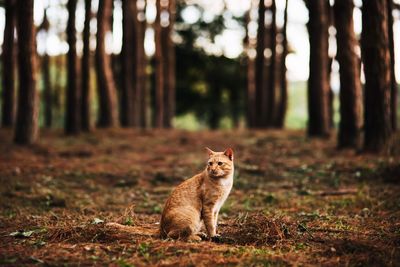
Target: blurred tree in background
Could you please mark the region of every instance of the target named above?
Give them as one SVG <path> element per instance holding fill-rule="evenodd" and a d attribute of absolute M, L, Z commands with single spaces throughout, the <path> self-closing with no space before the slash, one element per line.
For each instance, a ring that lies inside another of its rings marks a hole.
<path fill-rule="evenodd" d="M 16 0 L 5 0 L 4 3 L 6 14 L 6 19 L 4 33 L 2 60 L 3 65 L 2 72 L 2 82 L 3 87 L 2 94 L 2 126 L 6 127 L 10 127 L 14 125 L 15 109 L 15 78 L 16 78 L 14 69 L 15 67 L 16 56 L 14 35 L 15 31 L 16 19 Z"/>
<path fill-rule="evenodd" d="M 234 15 L 227 2 L 222 1 L 219 12 L 210 13 L 202 2 L 177 0 L 137 0 L 133 1 L 107 0 L 92 1 L 83 0 L 54 1 L 43 4 L 43 20 L 35 25 L 26 14 L 33 13 L 34 5 L 29 6 L 33 10 L 17 10 L 14 5 L 23 5 L 21 0 L 0 1 L 6 11 L 2 58 L 2 126 L 9 127 L 13 125 L 15 105 L 18 107 L 15 135 L 18 143 L 30 143 L 36 140 L 38 123 L 48 128 L 64 126 L 66 135 L 92 130 L 95 115 L 98 127 L 173 128 L 196 124 L 195 129 L 208 128 L 284 128 L 289 107 L 295 109 L 291 103 L 303 104 L 288 93 L 299 94 L 296 90 L 288 90 L 287 65 L 290 54 L 297 52 L 291 49 L 288 24 L 292 23 L 288 9 L 292 5 L 290 0 L 249 1 L 241 13 Z M 379 151 L 385 147 L 397 127 L 397 86 L 395 76 L 395 50 L 393 26 L 396 20 L 393 11 L 399 9 L 398 1 L 384 0 L 362 3 L 363 23 L 360 46 L 354 29 L 353 12 L 356 8 L 352 0 L 341 1 L 293 0 L 298 6 L 301 2 L 308 10 L 308 22 L 302 25 L 308 31 L 309 51 L 309 74 L 307 88 L 307 132 L 310 137 L 329 137 L 336 122 L 339 126 L 337 147 L 350 147 L 359 149 L 362 142 L 366 151 Z M 221 45 L 221 39 L 233 25 L 243 33 L 238 42 L 244 49 L 235 56 L 228 56 Z M 25 43 L 15 46 L 16 12 L 24 12 L 23 25 L 17 26 Z M 335 96 L 332 77 L 335 64 L 340 66 L 339 100 Z M 14 73 L 15 48 L 18 48 L 19 62 L 18 105 L 15 99 L 16 79 Z M 49 53 L 48 41 L 56 31 L 59 42 L 59 53 Z M 114 51 L 112 39 L 122 35 L 120 51 Z M 40 57 L 40 69 L 36 71 L 37 51 Z M 41 102 L 36 102 L 37 87 L 41 94 Z M 336 51 L 332 52 L 332 39 L 337 45 Z M 340 105 L 340 118 L 334 114 Z M 365 77 L 365 86 L 361 82 L 362 73 Z M 39 41 L 37 50 L 35 34 Z M 39 109 L 43 115 L 38 118 Z"/>
<path fill-rule="evenodd" d="M 196 39 L 200 36 L 205 36 L 213 41 L 216 36 L 221 33 L 224 28 L 224 20 L 222 15 L 209 22 L 199 19 L 196 23 L 189 25 L 185 24 L 181 16 L 181 10 L 185 7 L 181 1 L 177 8 L 177 33 L 181 38 L 182 41 L 176 46 L 176 75 L 177 79 L 176 112 L 177 115 L 194 112 L 199 120 L 207 124 L 210 128 L 215 129 L 220 126 L 221 119 L 225 116 L 231 117 L 234 122 L 238 123 L 239 117 L 243 113 L 245 80 L 246 73 L 243 73 L 240 58 L 236 59 L 230 59 L 222 55 L 220 56 L 210 55 L 203 49 L 195 46 Z M 244 22 L 242 18 L 236 18 L 240 23 Z M 199 12 L 204 12 L 201 7 L 197 6 Z"/>

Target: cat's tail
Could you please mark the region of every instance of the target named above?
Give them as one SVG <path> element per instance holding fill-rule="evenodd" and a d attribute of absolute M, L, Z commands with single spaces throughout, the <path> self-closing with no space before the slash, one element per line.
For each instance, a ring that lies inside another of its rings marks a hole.
<path fill-rule="evenodd" d="M 185 240 L 194 233 L 192 228 L 189 226 L 188 226 L 181 229 L 174 229 L 169 231 L 168 233 L 161 229 L 160 231 L 161 237 L 162 238 L 169 238 L 174 239 Z"/>
<path fill-rule="evenodd" d="M 114 229 L 118 231 L 126 232 L 127 233 L 141 235 L 150 236 L 152 237 L 159 236 L 159 232 L 158 229 L 155 229 L 151 227 L 139 226 L 131 226 L 123 225 L 118 223 L 112 222 L 108 222 L 110 223 L 106 223 L 106 226 L 112 229 Z"/>

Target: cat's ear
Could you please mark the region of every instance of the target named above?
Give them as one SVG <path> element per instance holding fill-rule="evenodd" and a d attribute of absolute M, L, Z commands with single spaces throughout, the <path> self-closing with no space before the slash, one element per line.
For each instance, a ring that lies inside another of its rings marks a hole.
<path fill-rule="evenodd" d="M 216 153 L 207 147 L 204 148 L 208 151 L 207 152 L 209 157 L 215 154 Z"/>
<path fill-rule="evenodd" d="M 232 162 L 233 160 L 233 153 L 234 155 L 232 148 L 229 148 L 224 151 L 224 155 L 228 157 Z"/>

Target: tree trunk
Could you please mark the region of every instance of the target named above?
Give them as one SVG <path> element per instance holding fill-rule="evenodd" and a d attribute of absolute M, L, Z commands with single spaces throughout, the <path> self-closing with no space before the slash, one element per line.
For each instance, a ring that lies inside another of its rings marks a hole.
<path fill-rule="evenodd" d="M 332 69 L 333 57 L 329 56 L 329 53 L 328 56 L 328 64 L 327 68 L 328 74 L 327 72 L 328 84 L 328 88 L 329 92 L 328 93 L 329 113 L 329 128 L 332 129 L 334 128 L 334 114 L 335 112 L 334 107 L 334 103 L 335 95 L 332 87 L 331 86 L 331 77 Z M 330 4 L 328 0 L 326 5 L 328 21 L 327 30 L 328 28 L 328 48 L 329 46 L 329 39 L 331 36 L 329 33 L 329 29 L 330 27 L 334 27 L 334 17 L 333 8 Z"/>
<path fill-rule="evenodd" d="M 262 127 L 262 117 L 264 92 L 264 65 L 265 59 L 264 55 L 265 45 L 265 13 L 266 9 L 264 1 L 260 1 L 258 9 L 258 19 L 257 42 L 256 47 L 255 70 L 255 93 L 256 99 L 255 97 L 256 105 L 256 122 L 255 127 Z"/>
<path fill-rule="evenodd" d="M 235 129 L 239 128 L 240 115 L 241 111 L 240 98 L 241 100 L 241 92 L 239 91 L 241 87 L 238 87 L 233 85 L 231 86 L 230 87 L 229 97 L 230 107 L 230 116 L 232 120 L 232 127 Z M 239 69 L 236 74 L 238 78 L 242 74 L 240 73 L 241 69 Z"/>
<path fill-rule="evenodd" d="M 137 20 L 136 1 L 122 1 L 123 17 L 123 39 L 121 61 L 122 59 L 122 77 L 121 100 L 120 116 L 121 120 L 121 125 L 125 127 L 133 126 L 137 126 L 138 122 L 135 118 L 139 116 L 135 103 L 136 102 L 135 91 L 137 91 L 136 84 L 136 75 L 137 61 L 136 50 L 137 52 L 136 44 L 137 44 L 136 40 Z"/>
<path fill-rule="evenodd" d="M 42 61 L 43 84 L 44 88 L 43 90 L 44 98 L 44 111 L 45 127 L 47 128 L 51 128 L 52 126 L 52 121 L 53 115 L 52 111 L 53 103 L 53 96 L 51 83 L 50 78 L 50 61 L 49 56 L 46 52 L 43 56 Z"/>
<path fill-rule="evenodd" d="M 172 128 L 172 120 L 174 116 L 175 112 L 175 48 L 172 39 L 173 26 L 175 22 L 175 0 L 168 0 L 169 23 L 167 27 L 162 27 L 162 44 L 163 48 L 164 68 L 164 106 L 165 110 L 164 117 L 164 127 L 168 128 Z"/>
<path fill-rule="evenodd" d="M 330 57 L 328 59 L 327 73 L 328 85 L 328 93 L 329 117 L 328 119 L 329 123 L 329 127 L 330 129 L 334 128 L 334 101 L 335 95 L 333 90 L 331 86 L 331 74 L 333 59 L 334 58 Z"/>
<path fill-rule="evenodd" d="M 80 129 L 80 92 L 78 84 L 78 61 L 76 49 L 76 41 L 75 14 L 76 10 L 77 0 L 68 0 L 67 5 L 68 12 L 69 16 L 67 26 L 67 41 L 69 46 L 68 55 L 67 53 L 68 61 L 68 70 L 66 100 L 66 108 L 65 131 L 66 134 L 75 134 L 79 133 Z"/>
<path fill-rule="evenodd" d="M 396 78 L 395 71 L 395 58 L 394 47 L 393 24 L 393 16 L 392 12 L 393 10 L 393 0 L 387 0 L 387 4 L 388 26 L 389 49 L 390 53 L 390 62 L 391 84 L 391 118 L 392 130 L 395 131 L 397 130 L 397 97 L 398 91 Z"/>
<path fill-rule="evenodd" d="M 358 57 L 356 53 L 357 41 L 354 30 L 353 17 L 354 4 L 352 0 L 336 1 L 333 7 L 334 11 L 337 45 L 337 57 L 340 67 L 340 119 L 338 137 L 338 145 L 340 148 L 347 147 L 357 148 L 360 143 L 360 136 L 362 124 L 362 90 L 360 77 Z"/>
<path fill-rule="evenodd" d="M 97 21 L 97 34 L 96 39 L 97 43 L 96 54 L 96 67 L 98 84 L 99 110 L 98 127 L 114 127 L 118 125 L 118 119 L 117 100 L 116 89 L 111 66 L 111 60 L 110 55 L 107 55 L 105 49 L 105 33 L 110 30 L 110 23 L 112 11 L 112 0 L 99 0 L 98 16 Z"/>
<path fill-rule="evenodd" d="M 53 104 L 53 96 L 50 75 L 50 58 L 47 52 L 47 46 L 41 61 L 41 67 L 43 79 L 43 92 L 44 114 L 44 124 L 46 128 L 50 128 L 52 125 L 52 120 L 53 114 L 52 110 Z M 47 36 L 50 25 L 47 16 L 47 8 L 44 12 L 44 16 L 43 21 L 39 27 L 39 31 L 43 31 Z"/>
<path fill-rule="evenodd" d="M 162 52 L 162 31 L 160 18 L 161 10 L 161 1 L 156 1 L 157 12 L 156 19 L 154 23 L 155 37 L 155 54 L 154 58 L 155 64 L 155 120 L 155 128 L 162 128 L 164 125 L 164 68 L 163 63 L 164 65 L 164 56 Z"/>
<path fill-rule="evenodd" d="M 36 70 L 37 66 L 36 49 L 35 37 L 36 39 L 35 29 L 33 21 L 33 4 L 34 0 L 17 0 L 17 9 L 18 13 L 17 18 L 18 50 L 19 87 L 17 116 L 14 141 L 19 144 L 30 144 L 35 142 L 38 137 L 38 110 L 39 112 L 38 92 L 36 86 Z"/>
<path fill-rule="evenodd" d="M 246 113 L 247 127 L 251 128 L 255 128 L 255 119 L 256 115 L 255 104 L 255 63 L 253 58 L 248 54 L 251 48 L 248 30 L 248 26 L 250 22 L 250 10 L 246 12 L 245 19 L 245 27 L 246 33 L 243 41 L 245 50 L 245 54 L 244 71 L 247 73 L 246 78 Z"/>
<path fill-rule="evenodd" d="M 288 4 L 289 0 L 286 0 L 284 15 L 284 23 L 282 31 L 283 36 L 282 45 L 283 49 L 281 57 L 280 74 L 280 100 L 277 109 L 276 123 L 276 127 L 281 128 L 285 127 L 284 126 L 287 108 L 287 98 L 288 94 L 287 90 L 286 65 L 286 59 L 288 52 L 287 30 L 288 10 Z"/>
<path fill-rule="evenodd" d="M 145 15 L 146 11 L 146 2 L 144 2 L 143 10 L 141 9 L 138 16 L 139 20 L 138 23 L 137 46 L 137 84 L 136 89 L 141 91 L 140 97 L 141 97 L 139 102 L 140 106 L 140 126 L 144 129 L 147 125 L 148 96 L 147 83 L 147 75 L 146 71 L 147 65 L 147 60 L 145 52 L 144 44 L 145 34 L 147 26 L 147 23 Z"/>
<path fill-rule="evenodd" d="M 378 152 L 383 149 L 387 142 L 391 134 L 390 101 L 391 94 L 390 85 L 390 58 L 387 22 L 387 4 L 386 0 L 381 0 L 369 1 L 364 0 L 362 10 L 362 26 L 361 47 L 365 76 L 365 127 L 364 151 Z"/>
<path fill-rule="evenodd" d="M 308 28 L 310 44 L 310 73 L 308 83 L 308 136 L 324 137 L 328 136 L 330 127 L 329 122 L 329 93 L 328 72 L 327 68 L 328 64 L 328 34 L 327 1 L 313 0 L 307 0 L 306 3 L 309 10 L 309 21 L 307 26 Z"/>
<path fill-rule="evenodd" d="M 272 0 L 271 5 L 272 19 L 270 27 L 270 44 L 271 54 L 269 68 L 269 76 L 267 88 L 267 109 L 266 126 L 270 127 L 275 125 L 274 124 L 276 116 L 276 96 L 275 92 L 276 88 L 275 86 L 276 66 L 276 37 L 277 33 L 276 22 L 276 7 L 275 0 Z"/>
<path fill-rule="evenodd" d="M 133 107 L 134 127 L 141 127 L 141 104 L 143 91 L 142 88 L 138 87 L 139 71 L 141 60 L 139 54 L 140 54 L 138 40 L 140 39 L 139 34 L 141 34 L 140 27 L 141 26 L 138 20 L 138 11 L 136 1 L 133 1 L 136 3 L 133 5 L 134 27 L 134 41 L 132 46 L 134 47 L 135 51 L 134 55 L 135 55 L 133 64 L 134 66 L 134 81 L 133 85 L 134 91 Z"/>
<path fill-rule="evenodd" d="M 170 127 L 172 127 L 172 121 L 175 115 L 176 107 L 176 51 L 174 43 L 172 38 L 173 32 L 173 28 L 175 23 L 176 17 L 176 0 L 169 0 L 170 19 L 170 23 L 169 27 L 170 29 L 169 46 L 170 60 L 170 64 L 169 75 L 168 75 L 170 91 L 169 98 L 169 105 L 170 123 Z"/>
<path fill-rule="evenodd" d="M 222 98 L 222 88 L 220 82 L 220 78 L 215 75 L 216 71 L 214 70 L 207 74 L 208 80 L 209 89 L 208 92 L 208 101 L 207 101 L 209 105 L 208 122 L 210 129 L 214 130 L 218 128 L 221 120 L 222 114 L 222 104 L 221 106 Z"/>
<path fill-rule="evenodd" d="M 55 56 L 54 59 L 54 66 L 56 66 L 55 74 L 53 78 L 53 81 L 54 89 L 52 93 L 52 101 L 53 105 L 52 106 L 53 114 L 55 119 L 53 123 L 61 121 L 61 120 L 64 116 L 64 114 L 62 110 L 62 101 L 63 97 L 62 95 L 64 84 L 63 86 L 64 75 L 65 71 L 64 70 L 66 64 L 64 62 L 64 55 L 60 54 L 62 55 Z M 58 123 L 56 126 L 59 127 Z"/>
<path fill-rule="evenodd" d="M 91 10 L 91 6 L 92 0 L 85 0 L 85 18 L 83 34 L 83 48 L 82 63 L 81 71 L 82 69 L 81 86 L 81 93 L 82 91 L 81 100 L 81 127 L 83 131 L 90 131 L 91 126 L 90 117 L 90 102 L 91 98 L 90 93 L 90 30 Z"/>
<path fill-rule="evenodd" d="M 14 83 L 15 77 L 15 61 L 14 38 L 14 33 L 16 21 L 16 0 L 6 0 L 5 5 L 6 17 L 4 33 L 4 38 L 2 50 L 3 50 L 2 56 L 3 62 L 2 71 L 3 93 L 2 120 L 2 125 L 5 127 L 9 127 L 13 126 L 15 117 L 15 87 Z"/>
<path fill-rule="evenodd" d="M 247 126 L 250 128 L 255 128 L 257 124 L 256 123 L 257 118 L 256 113 L 256 98 L 255 93 L 256 95 L 255 76 L 255 62 L 253 58 L 248 57 L 246 58 L 247 80 Z"/>

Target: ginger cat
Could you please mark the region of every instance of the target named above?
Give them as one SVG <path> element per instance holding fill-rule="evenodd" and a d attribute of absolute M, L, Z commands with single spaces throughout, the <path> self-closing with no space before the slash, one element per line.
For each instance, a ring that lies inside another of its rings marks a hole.
<path fill-rule="evenodd" d="M 206 147 L 209 157 L 206 169 L 202 172 L 183 182 L 174 189 L 165 204 L 160 223 L 160 233 L 162 238 L 166 238 L 181 239 L 191 241 L 200 241 L 203 234 L 200 233 L 201 223 L 204 222 L 208 237 L 213 239 L 219 236 L 216 232 L 218 215 L 221 207 L 227 198 L 232 188 L 234 168 L 233 159 L 233 150 L 229 148 L 223 152 L 215 152 Z"/>

